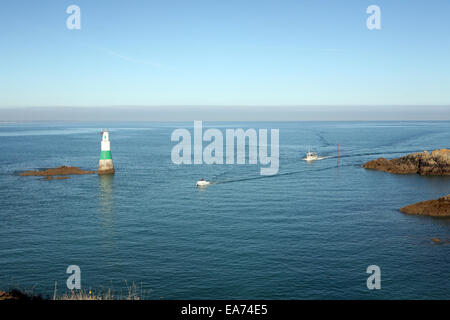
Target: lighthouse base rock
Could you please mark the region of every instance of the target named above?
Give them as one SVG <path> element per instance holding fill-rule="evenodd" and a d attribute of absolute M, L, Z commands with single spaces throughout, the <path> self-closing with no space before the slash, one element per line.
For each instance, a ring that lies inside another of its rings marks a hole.
<path fill-rule="evenodd" d="M 115 171 L 112 159 L 103 159 L 99 160 L 99 165 L 97 173 L 100 175 L 110 174 L 114 174 L 115 172 Z"/>

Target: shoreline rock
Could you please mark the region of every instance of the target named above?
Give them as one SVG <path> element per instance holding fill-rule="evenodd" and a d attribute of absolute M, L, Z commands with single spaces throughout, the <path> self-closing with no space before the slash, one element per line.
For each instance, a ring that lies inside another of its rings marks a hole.
<path fill-rule="evenodd" d="M 42 300 L 42 297 L 40 296 L 35 295 L 31 294 L 32 295 L 23 292 L 17 289 L 11 289 L 13 290 L 5 291 L 1 291 L 0 289 L 0 301 L 7 300 L 18 300 L 22 301 L 27 300 L 25 301 L 32 300 Z"/>
<path fill-rule="evenodd" d="M 46 176 L 71 175 L 96 174 L 96 171 L 87 171 L 80 169 L 77 167 L 72 167 L 62 166 L 57 168 L 51 168 L 46 170 L 38 171 L 40 170 L 33 171 L 33 170 L 20 173 L 20 176 Z M 59 178 L 55 178 L 57 179 L 61 179 L 60 176 Z M 52 178 L 48 178 L 49 180 L 53 178 L 52 176 Z"/>
<path fill-rule="evenodd" d="M 426 151 L 422 153 L 413 153 L 402 157 L 389 160 L 384 158 L 369 161 L 363 165 L 363 168 L 369 169 L 373 169 L 386 172 L 400 174 L 414 174 L 440 176 L 450 175 L 450 149 L 440 149 L 432 152 L 431 154 Z"/>
<path fill-rule="evenodd" d="M 429 200 L 420 202 L 410 205 L 404 207 L 399 210 L 402 212 L 408 214 L 422 215 L 438 217 L 450 217 L 450 194 L 440 198 L 436 200 Z"/>

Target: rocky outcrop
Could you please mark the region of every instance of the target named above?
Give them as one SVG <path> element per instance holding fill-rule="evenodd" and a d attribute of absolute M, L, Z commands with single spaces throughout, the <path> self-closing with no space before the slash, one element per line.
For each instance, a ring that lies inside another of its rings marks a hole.
<path fill-rule="evenodd" d="M 21 301 L 28 300 L 42 300 L 42 296 L 31 295 L 23 292 L 17 289 L 12 289 L 14 290 L 6 291 L 0 291 L 0 301 L 5 300 L 23 300 Z"/>
<path fill-rule="evenodd" d="M 384 158 L 381 158 L 367 162 L 363 167 L 369 169 L 373 169 L 391 173 L 404 174 L 436 175 L 450 175 L 450 150 L 448 149 L 434 150 L 431 154 L 426 151 L 422 153 L 415 153 L 399 158 L 389 160 Z"/>
<path fill-rule="evenodd" d="M 73 167 L 61 166 L 62 167 L 47 169 L 48 170 L 36 171 L 28 171 L 21 173 L 20 172 L 20 176 L 45 176 L 64 175 L 75 175 L 90 174 L 94 174 L 97 172 L 95 171 L 86 171 L 82 170 L 77 167 Z"/>
<path fill-rule="evenodd" d="M 450 194 L 436 200 L 431 200 L 419 202 L 418 203 L 406 206 L 400 209 L 401 212 L 409 214 L 424 215 L 440 217 L 450 217 Z"/>

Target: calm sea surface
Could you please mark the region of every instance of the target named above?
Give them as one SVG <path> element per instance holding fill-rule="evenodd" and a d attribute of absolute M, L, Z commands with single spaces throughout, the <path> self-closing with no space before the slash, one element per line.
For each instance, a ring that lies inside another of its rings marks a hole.
<path fill-rule="evenodd" d="M 406 215 L 399 212 L 400 207 L 423 200 L 434 199 L 450 193 L 450 177 L 423 177 L 416 175 L 397 175 L 362 169 L 361 164 L 378 157 L 396 157 L 413 152 L 450 147 L 450 122 L 325 122 L 285 123 L 205 123 L 203 127 L 228 128 L 278 128 L 280 132 L 280 168 L 278 176 L 260 177 L 258 165 L 173 165 L 169 154 L 175 143 L 169 140 L 174 128 L 192 129 L 193 123 L 64 123 L 0 124 L 0 288 L 17 287 L 50 296 L 57 282 L 58 292 L 65 292 L 66 266 L 73 264 L 81 266 L 82 288 L 124 290 L 126 280 L 150 292 L 147 298 L 159 299 L 206 298 L 258 299 L 341 298 L 345 299 L 396 298 L 450 298 L 450 244 L 435 245 L 430 240 L 435 237 L 450 240 L 450 220 Z M 96 170 L 100 153 L 100 130 L 103 126 L 109 128 L 116 174 L 112 176 L 82 175 L 66 180 L 45 181 L 40 177 L 22 177 L 17 174 L 22 171 L 67 165 Z M 382 290 L 369 291 L 366 286 L 366 268 L 373 263 L 381 268 Z M 309 164 L 301 160 L 309 148 L 328 158 Z M 202 190 L 197 189 L 194 183 L 201 177 L 218 183 Z M 336 144 L 340 145 L 339 167 L 336 158 Z"/>

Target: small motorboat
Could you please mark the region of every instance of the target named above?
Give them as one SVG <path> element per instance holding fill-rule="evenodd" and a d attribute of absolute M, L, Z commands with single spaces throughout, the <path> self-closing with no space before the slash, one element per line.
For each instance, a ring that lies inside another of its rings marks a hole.
<path fill-rule="evenodd" d="M 319 158 L 316 152 L 312 152 L 310 151 L 306 153 L 306 157 L 302 160 L 310 161 L 314 161 L 319 159 Z"/>
<path fill-rule="evenodd" d="M 199 187 L 204 187 L 210 184 L 210 182 L 205 180 L 202 178 L 201 180 L 197 181 L 196 186 Z"/>

